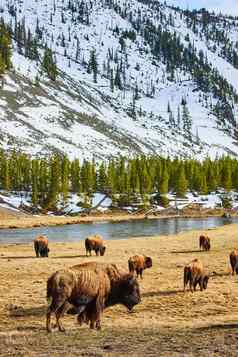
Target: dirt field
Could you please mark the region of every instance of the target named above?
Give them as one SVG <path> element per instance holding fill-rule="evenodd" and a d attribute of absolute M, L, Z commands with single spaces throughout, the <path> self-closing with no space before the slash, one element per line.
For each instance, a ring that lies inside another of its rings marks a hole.
<path fill-rule="evenodd" d="M 228 257 L 231 249 L 238 248 L 238 225 L 229 225 L 218 229 L 214 229 L 207 232 L 211 238 L 212 247 L 210 252 L 198 252 L 198 236 L 200 232 L 192 232 L 182 233 L 175 236 L 108 241 L 106 257 L 94 257 L 89 260 L 118 263 L 121 267 L 127 267 L 128 257 L 137 253 L 143 253 L 153 258 L 153 268 L 144 271 L 144 278 L 140 283 L 142 295 L 142 303 L 136 306 L 133 313 L 128 313 L 124 307 L 117 306 L 105 311 L 102 321 L 102 332 L 92 331 L 86 325 L 79 327 L 74 316 L 67 316 L 62 320 L 67 330 L 65 334 L 55 331 L 51 334 L 45 332 L 46 288 L 46 281 L 51 272 L 63 267 L 68 267 L 86 260 L 83 242 L 50 244 L 50 258 L 35 258 L 32 245 L 0 245 L 0 356 L 7 356 L 111 356 L 164 356 L 168 357 L 179 356 L 237 356 L 238 342 L 238 276 L 231 276 Z M 183 266 L 198 256 L 210 271 L 211 275 L 207 290 L 203 292 L 198 291 L 193 294 L 189 292 L 183 293 L 182 286 Z"/>

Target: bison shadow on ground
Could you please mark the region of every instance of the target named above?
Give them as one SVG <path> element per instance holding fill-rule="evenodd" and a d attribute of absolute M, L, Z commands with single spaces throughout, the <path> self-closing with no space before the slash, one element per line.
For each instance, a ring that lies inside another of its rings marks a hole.
<path fill-rule="evenodd" d="M 194 329 L 197 330 L 204 331 L 215 330 L 227 330 L 235 328 L 236 330 L 238 327 L 238 323 L 234 323 L 236 322 L 232 323 L 216 324 L 212 324 L 205 326 L 201 326 Z"/>
<path fill-rule="evenodd" d="M 33 255 L 31 256 L 0 256 L 0 260 L 6 260 L 29 259 L 37 259 L 38 262 L 38 259 L 44 259 L 47 257 L 43 257 L 35 258 L 37 257 Z M 66 259 L 83 258 L 93 258 L 93 255 L 92 257 L 88 257 L 85 255 L 66 255 L 64 256 L 55 256 L 47 258 L 49 259 Z M 97 258 L 96 255 L 95 258 Z"/>
<path fill-rule="evenodd" d="M 3 259 L 1 260 L 6 260 L 10 259 L 8 260 L 15 259 L 34 259 L 37 257 L 33 255 L 31 256 L 2 256 L 1 255 L 0 260 Z"/>
<path fill-rule="evenodd" d="M 179 294 L 184 293 L 183 289 L 176 289 L 178 290 L 173 289 L 175 290 L 159 291 L 154 291 L 143 293 L 142 294 L 142 298 L 145 297 L 145 298 L 148 297 L 165 296 L 170 296 Z"/>
<path fill-rule="evenodd" d="M 197 250 L 184 250 L 180 251 L 171 251 L 171 254 L 181 254 L 196 253 L 208 253 L 207 251 Z"/>
<path fill-rule="evenodd" d="M 72 259 L 77 258 L 98 258 L 95 256 L 91 256 L 91 257 L 84 255 L 66 255 L 62 256 L 53 256 L 52 259 L 70 259 L 74 258 Z"/>
<path fill-rule="evenodd" d="M 47 305 L 42 305 L 41 306 L 26 308 L 25 308 L 21 306 L 10 306 L 9 309 L 9 316 L 12 317 L 17 317 L 42 316 L 46 314 Z"/>

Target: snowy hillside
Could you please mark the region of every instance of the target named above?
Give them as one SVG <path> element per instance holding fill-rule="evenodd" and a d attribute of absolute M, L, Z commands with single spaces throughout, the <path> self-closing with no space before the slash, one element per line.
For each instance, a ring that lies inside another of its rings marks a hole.
<path fill-rule="evenodd" d="M 208 154 L 212 156 L 223 153 L 237 154 L 238 84 L 238 41 L 238 21 L 206 14 L 184 12 L 166 6 L 157 1 L 93 0 L 1 0 L 0 7 L 1 16 L 12 29 L 13 45 L 13 68 L 2 80 L 0 103 L 0 140 L 4 148 L 17 147 L 34 154 L 56 151 L 66 152 L 70 157 L 103 158 L 120 154 L 151 153 L 203 157 Z M 42 70 L 42 61 L 46 45 L 53 51 L 59 72 L 55 82 L 50 80 Z M 38 53 L 33 60 L 27 51 L 28 42 L 35 43 Z M 93 55 L 96 59 L 96 71 L 90 64 Z M 178 46 L 171 49 L 168 44 Z M 204 68 L 208 72 L 198 72 Z M 208 79 L 207 73 L 212 73 Z"/>

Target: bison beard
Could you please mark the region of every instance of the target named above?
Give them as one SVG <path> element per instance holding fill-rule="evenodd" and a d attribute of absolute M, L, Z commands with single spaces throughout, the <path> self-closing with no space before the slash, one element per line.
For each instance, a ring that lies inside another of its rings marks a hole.
<path fill-rule="evenodd" d="M 79 315 L 78 319 L 80 323 L 87 319 L 90 323 L 90 327 L 94 328 L 96 323 L 96 328 L 100 329 L 100 325 L 101 315 L 105 307 L 111 306 L 117 304 L 123 304 L 130 310 L 140 302 L 140 295 L 138 283 L 130 274 L 122 275 L 114 281 L 110 280 L 109 276 L 105 271 L 106 264 L 103 268 L 99 269 L 95 263 L 91 263 L 95 267 L 90 270 L 85 263 L 80 269 L 80 264 L 73 269 L 58 271 L 50 277 L 47 283 L 47 298 L 53 298 L 47 312 L 47 331 L 51 332 L 50 320 L 53 312 L 56 316 L 56 323 L 60 331 L 65 331 L 59 319 L 73 306 L 73 312 Z"/>

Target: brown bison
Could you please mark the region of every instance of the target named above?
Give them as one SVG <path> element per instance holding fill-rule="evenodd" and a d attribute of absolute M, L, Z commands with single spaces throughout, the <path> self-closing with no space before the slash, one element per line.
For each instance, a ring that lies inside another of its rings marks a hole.
<path fill-rule="evenodd" d="M 211 247 L 210 240 L 211 239 L 207 236 L 203 235 L 201 235 L 199 239 L 199 244 L 200 250 L 202 250 L 209 251 Z"/>
<path fill-rule="evenodd" d="M 47 299 L 51 300 L 50 305 L 47 311 L 47 321 L 46 323 L 47 331 L 51 333 L 51 314 L 55 312 L 56 321 L 59 331 L 64 331 L 60 318 L 73 306 L 73 308 L 77 314 L 79 322 L 86 320 L 90 320 L 90 327 L 94 328 L 96 322 L 96 329 L 101 329 L 101 316 L 104 308 L 118 304 L 123 304 L 131 311 L 134 305 L 140 303 L 140 294 L 138 281 L 129 274 L 118 274 L 117 278 L 110 278 L 110 274 L 106 272 L 108 269 L 105 265 L 101 268 L 94 263 L 91 267 L 86 264 L 76 266 L 66 270 L 60 270 L 53 274 L 47 281 Z M 116 265 L 114 269 L 116 272 Z"/>
<path fill-rule="evenodd" d="M 48 257 L 49 250 L 48 245 L 48 238 L 42 235 L 39 235 L 41 236 L 36 237 L 34 241 L 34 250 L 35 248 L 36 257 Z"/>
<path fill-rule="evenodd" d="M 101 263 L 93 262 L 87 262 L 78 265 L 72 266 L 71 269 L 75 270 L 88 269 L 92 270 L 96 272 L 101 271 L 105 272 L 108 276 L 111 284 L 113 286 L 117 280 L 118 280 L 123 276 L 128 275 L 126 271 L 124 270 L 118 269 L 118 267 L 114 264 Z M 96 323 L 96 328 L 100 328 L 100 325 L 95 319 L 94 313 L 89 304 L 84 311 L 79 314 L 77 318 L 80 325 L 84 323 L 88 324 L 90 321 L 90 327 L 92 330 L 95 326 L 95 321 Z M 73 307 L 66 312 L 69 314 L 73 314 L 73 315 L 77 314 L 77 310 Z M 105 308 L 108 307 L 108 302 L 106 299 L 105 304 Z"/>
<path fill-rule="evenodd" d="M 92 235 L 94 236 L 87 237 L 85 240 L 86 257 L 88 254 L 89 253 L 91 257 L 91 251 L 94 250 L 97 256 L 100 254 L 102 257 L 105 253 L 106 247 L 104 246 L 102 237 L 99 235 Z"/>
<path fill-rule="evenodd" d="M 185 266 L 184 271 L 184 292 L 188 282 L 189 284 L 190 290 L 191 292 L 196 291 L 196 287 L 198 283 L 200 287 L 201 292 L 202 291 L 207 288 L 209 277 L 207 273 L 204 269 L 203 264 L 200 260 L 196 259 L 194 259 L 189 265 Z"/>
<path fill-rule="evenodd" d="M 232 275 L 234 275 L 236 271 L 236 274 L 238 274 L 238 251 L 235 251 L 235 250 L 231 252 L 230 255 L 230 262 L 232 270 Z"/>
<path fill-rule="evenodd" d="M 152 267 L 152 260 L 151 258 L 144 255 L 136 255 L 134 256 L 129 258 L 128 262 L 129 272 L 134 274 L 135 270 L 138 278 L 139 274 L 142 280 L 143 269 L 150 268 Z"/>

